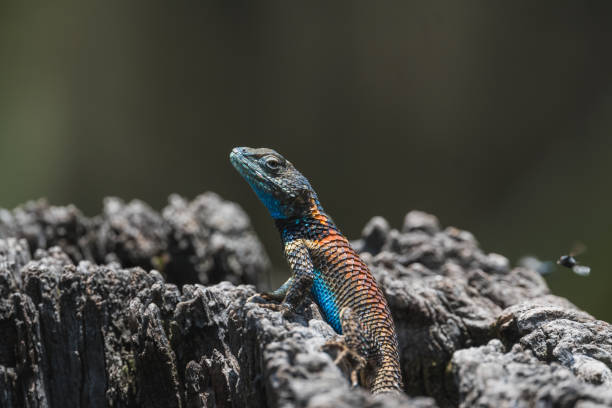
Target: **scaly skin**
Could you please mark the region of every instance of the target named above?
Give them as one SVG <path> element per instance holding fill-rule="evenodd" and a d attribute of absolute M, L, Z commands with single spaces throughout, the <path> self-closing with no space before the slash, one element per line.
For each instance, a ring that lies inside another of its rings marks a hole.
<path fill-rule="evenodd" d="M 307 180 L 293 165 L 274 150 L 240 147 L 232 150 L 230 157 L 232 164 L 246 180 L 269 210 L 281 234 L 286 257 L 294 274 L 275 292 L 262 294 L 265 299 L 283 301 L 279 304 L 266 304 L 265 306 L 282 311 L 285 316 L 293 313 L 309 291 L 320 308 L 326 320 L 343 339 L 327 343 L 328 348 L 339 347 L 341 351 L 336 359 L 337 363 L 346 358 L 352 360 L 354 368 L 351 374 L 353 384 L 357 384 L 357 373 L 361 378 L 361 383 L 375 393 L 401 390 L 402 386 L 395 327 L 385 298 L 368 268 L 320 205 L 317 195 Z"/>

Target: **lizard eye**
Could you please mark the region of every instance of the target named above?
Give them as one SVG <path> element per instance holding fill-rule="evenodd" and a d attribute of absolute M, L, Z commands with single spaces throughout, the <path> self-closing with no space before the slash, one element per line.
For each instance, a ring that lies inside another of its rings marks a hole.
<path fill-rule="evenodd" d="M 276 157 L 272 156 L 269 156 L 264 159 L 264 162 L 266 166 L 269 170 L 275 171 L 279 169 L 281 167 L 281 163 Z"/>

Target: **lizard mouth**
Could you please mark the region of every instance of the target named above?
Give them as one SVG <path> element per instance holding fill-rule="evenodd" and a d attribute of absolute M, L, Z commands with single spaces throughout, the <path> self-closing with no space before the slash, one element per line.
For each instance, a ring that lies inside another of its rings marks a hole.
<path fill-rule="evenodd" d="M 253 160 L 245 154 L 242 148 L 238 147 L 233 149 L 230 154 L 230 161 L 234 167 L 247 181 L 259 183 L 269 183 L 269 179 L 263 174 L 261 170 Z"/>

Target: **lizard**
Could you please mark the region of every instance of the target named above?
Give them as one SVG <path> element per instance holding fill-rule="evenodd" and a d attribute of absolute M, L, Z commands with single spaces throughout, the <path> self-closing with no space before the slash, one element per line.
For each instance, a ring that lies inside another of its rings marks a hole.
<path fill-rule="evenodd" d="M 350 377 L 353 388 L 360 383 L 374 393 L 400 391 L 402 386 L 397 337 L 393 320 L 385 297 L 368 268 L 320 204 L 317 194 L 307 179 L 287 160 L 273 149 L 263 148 L 235 147 L 230 154 L 231 163 L 252 188 L 268 210 L 280 233 L 286 258 L 293 273 L 285 283 L 273 292 L 265 292 L 259 295 L 267 302 L 261 305 L 282 312 L 284 317 L 290 317 L 310 292 L 326 320 L 339 336 L 327 342 L 323 348 L 338 348 L 336 364 L 347 358 L 351 363 Z"/>

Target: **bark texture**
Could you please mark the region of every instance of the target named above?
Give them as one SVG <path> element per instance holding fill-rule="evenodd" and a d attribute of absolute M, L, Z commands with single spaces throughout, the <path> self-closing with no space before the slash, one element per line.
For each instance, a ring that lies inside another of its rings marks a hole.
<path fill-rule="evenodd" d="M 471 233 L 453 228 L 441 229 L 435 217 L 419 212 L 408 213 L 401 229 L 392 229 L 382 217 L 372 218 L 354 244 L 371 268 L 387 296 L 398 330 L 406 395 L 373 396 L 363 390 L 350 388 L 346 375 L 320 347 L 335 335 L 311 302 L 306 302 L 296 315 L 288 319 L 247 299 L 256 292 L 252 284 L 270 264 L 242 209 L 209 192 L 190 202 L 174 195 L 160 216 L 143 202 L 106 199 L 102 215 L 88 219 L 74 207 L 52 207 L 39 200 L 10 211 L 0 211 L 0 288 L 0 407 L 330 407 L 539 406 L 612 406 L 612 328 L 550 293 L 543 279 L 534 271 L 512 267 L 502 255 L 482 253 Z"/>
<path fill-rule="evenodd" d="M 226 280 L 236 284 L 256 284 L 259 276 L 269 268 L 269 260 L 259 240 L 251 228 L 248 216 L 237 204 L 223 200 L 216 193 L 207 192 L 189 202 L 177 195 L 172 195 L 161 215 L 141 201 L 137 200 L 126 203 L 117 198 L 104 199 L 102 214 L 91 218 L 86 217 L 74 206 L 51 206 L 44 200 L 32 201 L 11 211 L 0 209 L 0 238 L 14 237 L 26 239 L 32 251 L 59 246 L 75 262 L 87 260 L 100 264 L 117 262 L 124 267 L 139 266 L 146 270 L 158 269 L 169 282 L 179 285 L 198 282 L 204 284 L 216 283 Z"/>

